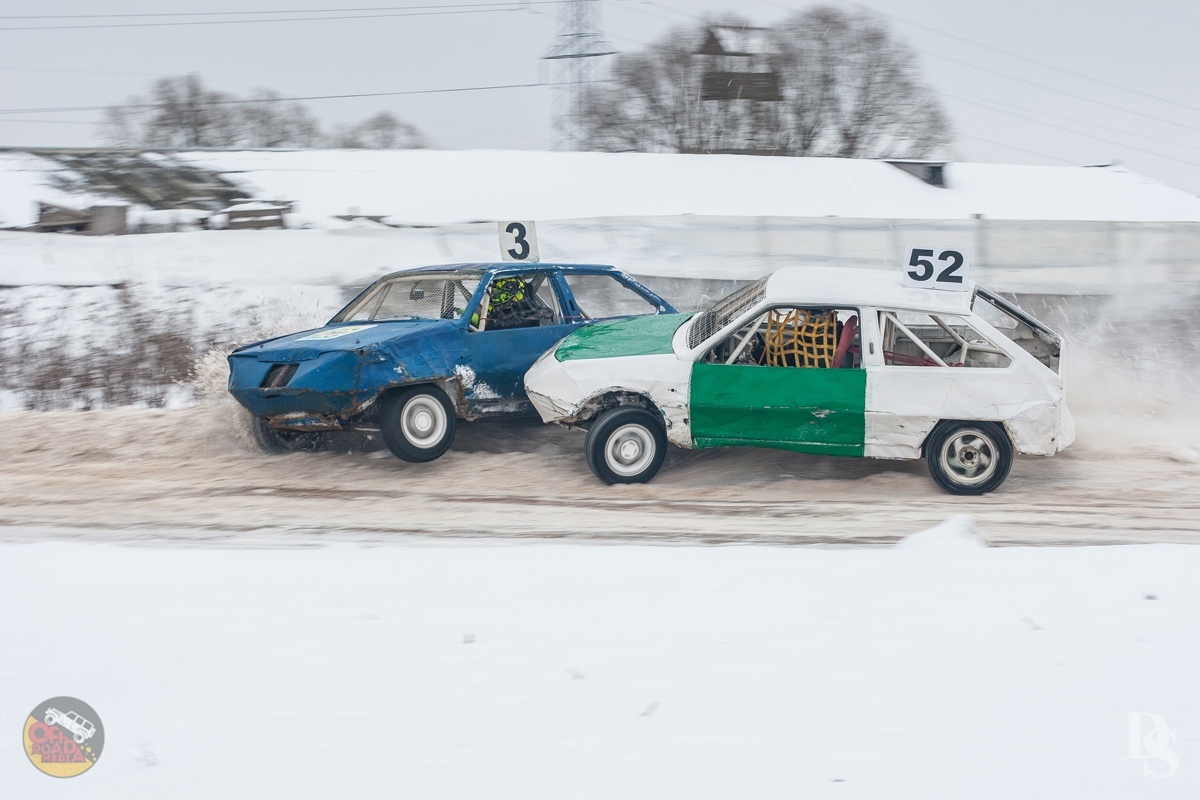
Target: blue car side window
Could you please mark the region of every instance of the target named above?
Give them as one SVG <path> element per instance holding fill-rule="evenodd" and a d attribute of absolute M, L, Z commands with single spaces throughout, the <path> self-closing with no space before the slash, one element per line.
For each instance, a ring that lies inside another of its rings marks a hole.
<path fill-rule="evenodd" d="M 471 329 L 480 332 L 550 326 L 563 323 L 557 295 L 548 274 L 543 272 L 516 275 L 501 275 L 493 277 L 487 288 L 479 308 L 472 316 Z"/>
<path fill-rule="evenodd" d="M 577 307 L 584 318 L 593 320 L 611 318 L 655 314 L 659 312 L 658 306 L 612 275 L 588 273 L 566 273 L 564 277 Z"/>

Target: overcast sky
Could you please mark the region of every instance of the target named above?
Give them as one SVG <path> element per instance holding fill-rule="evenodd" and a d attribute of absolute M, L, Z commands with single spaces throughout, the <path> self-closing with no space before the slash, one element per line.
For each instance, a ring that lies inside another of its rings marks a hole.
<path fill-rule="evenodd" d="M 10 114 L 10 110 L 107 105 L 144 90 L 153 77 L 198 72 L 211 87 L 239 94 L 260 86 L 291 96 L 407 91 L 549 81 L 551 74 L 540 59 L 554 42 L 557 4 L 536 0 L 516 10 L 462 13 L 463 0 L 159 0 L 0 0 L 0 146 L 65 146 L 97 144 L 97 113 L 81 111 Z M 1200 4 L 1193 0 L 1011 0 L 983 3 L 960 0 L 866 0 L 861 4 L 885 16 L 895 33 L 918 50 L 927 79 L 942 96 L 956 129 L 955 155 L 960 160 L 1047 164 L 1118 163 L 1184 189 L 1200 192 Z M 433 146 L 444 148 L 548 148 L 551 144 L 552 89 L 531 88 L 309 102 L 309 107 L 324 123 L 351 122 L 385 109 L 419 126 Z M 699 16 L 734 12 L 765 26 L 808 4 L 791 0 L 600 0 L 605 33 L 618 51 L 633 51 L 679 24 L 697 24 Z M 300 13 L 276 14 L 271 22 L 192 24 L 207 20 L 258 19 L 242 12 L 334 9 L 328 15 L 362 18 L 286 22 Z M 238 17 L 72 17 L 64 15 L 208 12 L 239 11 Z"/>

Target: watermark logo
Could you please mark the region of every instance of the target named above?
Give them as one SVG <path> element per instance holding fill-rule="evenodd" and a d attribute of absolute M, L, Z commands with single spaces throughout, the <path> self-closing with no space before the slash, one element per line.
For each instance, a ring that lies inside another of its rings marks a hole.
<path fill-rule="evenodd" d="M 1164 718 L 1156 714 L 1144 712 L 1127 712 L 1129 728 L 1129 750 L 1128 759 L 1140 759 L 1143 763 L 1143 777 L 1168 778 L 1177 773 L 1179 766 L 1178 756 L 1171 748 L 1176 742 L 1176 733 L 1169 728 Z"/>
<path fill-rule="evenodd" d="M 104 743 L 104 731 L 99 716 L 91 706 L 76 698 L 62 696 L 52 698 L 40 704 L 31 712 L 24 725 L 23 738 L 24 746 L 31 763 L 45 774 L 62 778 L 78 776 L 92 767 L 101 755 Z"/>

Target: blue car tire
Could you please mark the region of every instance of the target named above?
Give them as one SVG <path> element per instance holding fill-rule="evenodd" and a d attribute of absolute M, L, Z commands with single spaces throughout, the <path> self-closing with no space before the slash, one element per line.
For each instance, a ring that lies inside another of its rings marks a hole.
<path fill-rule="evenodd" d="M 291 439 L 287 434 L 270 427 L 265 419 L 254 415 L 251 421 L 251 428 L 254 441 L 261 451 L 270 454 L 285 454 L 293 451 Z"/>
<path fill-rule="evenodd" d="M 262 452 L 275 455 L 297 452 L 316 452 L 329 449 L 332 445 L 329 438 L 330 434 L 317 432 L 309 433 L 276 429 L 271 427 L 265 418 L 254 416 L 251 422 L 253 440 Z"/>
<path fill-rule="evenodd" d="M 388 450 L 400 459 L 410 462 L 428 462 L 437 459 L 449 449 L 455 436 L 456 416 L 454 405 L 444 391 L 433 385 L 424 385 L 395 392 L 384 399 L 379 420 L 381 436 Z"/>

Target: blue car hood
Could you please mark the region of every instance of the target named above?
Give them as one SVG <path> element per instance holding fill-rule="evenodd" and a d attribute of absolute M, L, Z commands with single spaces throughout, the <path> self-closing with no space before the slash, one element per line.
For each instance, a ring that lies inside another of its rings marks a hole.
<path fill-rule="evenodd" d="M 398 320 L 400 321 L 340 323 L 256 343 L 236 351 L 240 356 L 257 357 L 260 361 L 295 362 L 313 359 L 324 353 L 351 351 L 385 343 L 397 344 L 406 339 L 423 338 L 441 333 L 449 333 L 457 326 L 454 320 Z"/>

